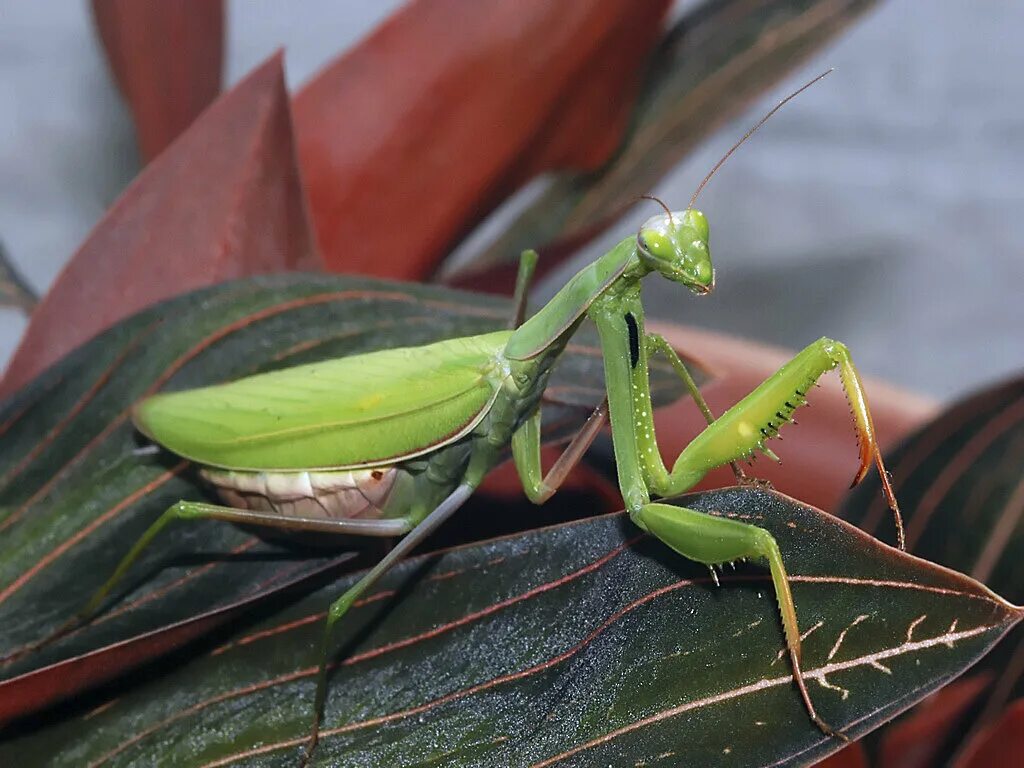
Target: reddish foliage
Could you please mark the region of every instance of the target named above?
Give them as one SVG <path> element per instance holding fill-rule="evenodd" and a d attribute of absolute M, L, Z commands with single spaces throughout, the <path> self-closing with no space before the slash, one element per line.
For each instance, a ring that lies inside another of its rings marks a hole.
<path fill-rule="evenodd" d="M 235 277 L 293 269 L 318 269 L 320 264 L 310 230 L 297 165 L 280 56 L 273 57 L 221 98 L 129 186 L 67 265 L 35 312 L 0 388 L 0 396 L 9 395 L 75 347 L 117 321 L 153 303 L 185 291 Z"/>
<path fill-rule="evenodd" d="M 187 0 L 183 2 L 137 2 L 133 0 L 92 0 L 94 18 L 115 79 L 133 114 L 140 149 L 146 161 L 152 159 L 171 143 L 216 97 L 220 89 L 223 58 L 223 3 L 217 0 Z"/>
<path fill-rule="evenodd" d="M 986 673 L 957 680 L 939 691 L 917 706 L 908 717 L 892 726 L 885 731 L 881 744 L 878 763 L 880 768 L 927 768 L 940 762 L 945 737 L 992 681 L 992 674 Z"/>
<path fill-rule="evenodd" d="M 539 0 L 503 0 L 477 5 L 451 0 L 413 2 L 401 9 L 358 46 L 332 63 L 297 95 L 294 107 L 300 159 L 308 186 L 318 240 L 329 270 L 421 279 L 432 274 L 449 248 L 490 210 L 529 177 L 542 170 L 569 167 L 593 170 L 605 161 L 621 140 L 642 70 L 662 31 L 661 21 L 670 3 L 665 0 L 638 4 L 629 0 L 606 0 L 600 3 L 550 3 Z"/>
<path fill-rule="evenodd" d="M 782 459 L 781 465 L 760 456 L 750 470 L 751 475 L 771 481 L 777 489 L 827 511 L 835 508 L 856 473 L 858 453 L 848 403 L 835 375 L 823 377 L 821 387 L 808 393 L 809 407 L 801 408 L 796 414 L 799 425 L 782 428 L 783 441 L 774 440 L 771 447 Z M 701 362 L 714 379 L 701 389 L 714 413 L 721 413 L 746 395 L 792 356 L 791 352 L 696 329 L 650 323 L 651 331 L 663 334 L 675 348 Z M 869 379 L 865 384 L 876 428 L 883 450 L 935 414 L 934 403 Z M 670 462 L 707 423 L 688 398 L 656 412 L 660 449 Z M 698 488 L 705 489 L 734 484 L 733 472 L 726 466 L 709 474 Z M 888 520 L 880 533 L 884 540 L 890 530 Z"/>
<path fill-rule="evenodd" d="M 868 768 L 869 763 L 865 749 L 858 741 L 845 747 L 840 751 L 821 761 L 815 764 L 815 768 Z"/>
<path fill-rule="evenodd" d="M 1021 765 L 1024 754 L 1024 699 L 1018 699 L 1007 708 L 996 723 L 981 733 L 969 745 L 962 759 L 957 762 L 957 768 L 1008 768 Z"/>

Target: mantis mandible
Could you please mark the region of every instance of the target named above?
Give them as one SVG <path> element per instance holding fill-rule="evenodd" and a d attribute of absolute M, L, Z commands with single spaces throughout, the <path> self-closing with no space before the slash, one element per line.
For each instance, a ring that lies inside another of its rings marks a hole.
<path fill-rule="evenodd" d="M 776 595 L 794 679 L 809 717 L 824 732 L 844 739 L 817 715 L 802 676 L 800 630 L 783 558 L 773 536 L 757 526 L 651 500 L 688 491 L 714 467 L 737 462 L 758 451 L 773 456 L 766 444 L 806 401 L 806 392 L 825 373 L 837 367 L 850 402 L 860 446 L 859 482 L 875 462 L 903 544 L 899 511 L 880 452 L 861 380 L 843 343 L 824 338 L 809 345 L 746 397 L 715 419 L 681 359 L 663 338 L 645 330 L 640 281 L 654 273 L 704 296 L 715 288 L 707 218 L 693 206 L 705 184 L 729 156 L 780 107 L 829 72 L 825 72 L 783 100 L 733 146 L 702 181 L 685 211 L 665 210 L 569 280 L 549 303 L 523 323 L 526 289 L 538 259 L 534 252 L 523 253 L 516 290 L 517 310 L 511 329 L 415 347 L 386 350 L 256 375 L 227 384 L 153 396 L 135 406 L 136 427 L 156 444 L 197 464 L 201 475 L 218 490 L 225 506 L 181 500 L 166 511 L 144 533 L 77 617 L 82 622 L 95 612 L 143 549 L 172 521 L 207 518 L 293 530 L 403 538 L 381 561 L 330 606 L 325 623 L 313 715 L 304 763 L 316 747 L 326 691 L 326 672 L 334 627 L 358 597 L 456 511 L 500 460 L 509 444 L 526 496 L 538 505 L 554 494 L 609 418 L 619 485 L 631 521 L 681 555 L 711 567 L 750 558 L 767 564 Z M 607 395 L 548 472 L 542 472 L 539 404 L 552 368 L 585 317 L 597 324 L 604 363 Z M 703 412 L 709 424 L 667 468 L 657 447 L 648 377 L 648 359 L 665 354 Z"/>

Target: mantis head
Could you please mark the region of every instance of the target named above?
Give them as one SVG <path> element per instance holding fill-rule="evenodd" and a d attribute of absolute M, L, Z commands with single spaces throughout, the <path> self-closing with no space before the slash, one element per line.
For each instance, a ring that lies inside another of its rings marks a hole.
<path fill-rule="evenodd" d="M 686 286 L 695 294 L 702 295 L 710 293 L 714 289 L 715 275 L 711 260 L 708 241 L 709 229 L 707 218 L 699 211 L 691 208 L 681 212 L 667 212 L 648 219 L 641 228 L 637 236 L 638 256 L 645 266 L 671 280 Z"/>
<path fill-rule="evenodd" d="M 830 73 L 829 69 L 784 98 L 726 152 L 699 184 L 684 212 L 673 212 L 658 198 L 646 195 L 640 197 L 657 202 L 666 211 L 647 220 L 637 234 L 637 249 L 640 260 L 650 271 L 657 271 L 668 279 L 687 286 L 695 293 L 702 295 L 710 293 L 714 287 L 714 270 L 712 266 L 708 242 L 709 228 L 705 215 L 694 208 L 701 191 L 727 159 L 775 113 L 786 103 Z"/>

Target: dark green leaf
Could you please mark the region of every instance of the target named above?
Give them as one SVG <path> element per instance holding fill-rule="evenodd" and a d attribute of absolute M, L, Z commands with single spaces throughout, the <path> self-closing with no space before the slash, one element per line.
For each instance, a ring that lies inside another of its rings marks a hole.
<path fill-rule="evenodd" d="M 326 710 L 325 730 L 314 764 L 356 766 L 628 766 L 639 765 L 801 766 L 843 746 L 810 724 L 780 653 L 783 641 L 776 605 L 764 570 L 750 564 L 725 573 L 717 589 L 706 569 L 683 559 L 639 532 L 620 514 L 499 539 L 407 561 L 385 578 L 343 621 Z M 893 550 L 837 519 L 772 492 L 746 487 L 687 497 L 689 506 L 761 524 L 775 534 L 789 566 L 804 639 L 804 669 L 820 714 L 856 737 L 920 699 L 970 665 L 1021 618 L 1018 610 L 967 577 Z M 313 674 L 323 609 L 356 577 L 351 575 L 159 678 L 155 678 L 111 702 L 0 746 L 0 762 L 13 765 L 90 766 L 150 766 L 156 760 L 178 766 L 294 766 L 308 725 L 314 685 Z"/>
<path fill-rule="evenodd" d="M 753 3 L 746 0 L 708 0 L 684 15 L 663 41 L 652 62 L 647 82 L 633 117 L 634 128 L 616 158 L 597 173 L 558 178 L 486 251 L 475 257 L 467 273 L 512 262 L 524 248 L 539 248 L 546 257 L 579 246 L 620 215 L 700 142 L 728 120 L 737 116 L 751 101 L 796 68 L 874 4 L 873 0 L 777 0 Z M 541 259 L 541 270 L 558 261 L 554 258 Z"/>
<path fill-rule="evenodd" d="M 902 443 L 887 459 L 906 524 L 908 549 L 921 557 L 964 571 L 1016 602 L 1024 602 L 1024 436 L 1024 376 L 976 393 L 953 405 Z M 996 678 L 983 704 L 968 711 L 959 728 L 945 729 L 949 742 L 937 746 L 936 754 L 953 755 L 966 730 L 975 730 L 982 721 L 996 716 L 1009 700 L 1024 696 L 1024 639 L 1017 633 L 993 652 L 983 664 Z M 889 524 L 875 475 L 849 495 L 841 515 L 870 531 Z"/>
<path fill-rule="evenodd" d="M 157 389 L 177 389 L 231 379 L 266 369 L 381 348 L 416 344 L 503 327 L 511 312 L 509 301 L 489 296 L 373 280 L 290 275 L 229 283 L 171 300 L 125 321 L 80 349 L 5 404 L 0 415 L 0 658 L 7 658 L 50 634 L 77 612 L 155 516 L 179 499 L 201 498 L 205 493 L 188 465 L 164 454 L 139 454 L 144 441 L 131 429 L 129 405 Z M 74 634 L 0 668 L 6 680 L 246 598 L 325 567 L 335 554 L 264 542 L 240 528 L 216 523 L 201 523 L 171 528 L 142 560 L 104 614 Z M 594 335 L 579 334 L 556 376 L 552 390 L 560 401 L 593 407 L 603 394 L 603 373 Z M 677 396 L 681 387 L 664 365 L 655 379 L 662 403 Z M 47 701 L 70 692 L 71 681 L 54 667 Z M 569 425 L 586 412 L 563 408 L 549 415 L 552 425 Z M 120 669 L 115 647 L 103 663 L 108 678 Z M 6 699 L 13 709 L 33 706 L 29 699 Z"/>

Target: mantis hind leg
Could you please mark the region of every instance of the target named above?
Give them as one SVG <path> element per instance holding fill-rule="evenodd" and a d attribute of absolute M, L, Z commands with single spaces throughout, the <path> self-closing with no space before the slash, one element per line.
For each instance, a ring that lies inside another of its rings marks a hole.
<path fill-rule="evenodd" d="M 99 608 L 105 598 L 155 537 L 170 523 L 177 520 L 215 519 L 236 523 L 262 526 L 297 531 L 317 531 L 331 533 L 367 533 L 359 529 L 373 524 L 381 528 L 371 535 L 386 536 L 398 535 L 409 529 L 410 523 L 405 518 L 375 521 L 294 518 L 277 514 L 246 510 L 200 502 L 180 501 L 169 508 L 147 529 L 123 558 L 107 581 L 93 595 L 76 617 L 76 621 L 85 621 Z"/>
<path fill-rule="evenodd" d="M 348 534 L 382 536 L 395 536 L 407 532 L 412 526 L 411 521 L 405 518 L 378 520 L 315 519 L 290 517 L 272 513 L 240 509 L 200 502 L 180 501 L 170 507 L 151 524 L 124 556 L 105 583 L 95 591 L 86 604 L 73 617 L 43 638 L 0 660 L 0 664 L 10 663 L 53 642 L 83 625 L 97 612 L 114 588 L 128 572 L 134 563 L 159 534 L 172 522 L 182 520 L 217 519 L 229 522 L 298 531 L 316 531 L 337 534 Z"/>
<path fill-rule="evenodd" d="M 780 612 L 787 647 L 796 683 L 810 719 L 826 734 L 847 740 L 843 734 L 833 729 L 818 716 L 806 686 L 801 667 L 801 641 L 795 606 L 780 550 L 773 536 L 763 528 L 726 518 L 716 517 L 687 508 L 649 502 L 630 514 L 637 525 L 683 556 L 711 567 L 739 560 L 751 559 L 766 562 L 769 568 Z"/>
<path fill-rule="evenodd" d="M 827 338 L 822 338 L 808 346 L 742 400 L 727 411 L 690 443 L 679 456 L 668 478 L 651 489 L 662 495 L 671 495 L 689 489 L 710 469 L 760 451 L 775 458 L 765 442 L 777 435 L 781 426 L 789 422 L 795 410 L 805 403 L 808 390 L 826 372 L 838 368 L 842 384 L 850 405 L 859 445 L 860 465 L 851 485 L 856 485 L 865 475 L 873 461 L 877 466 L 886 500 L 893 514 L 900 550 L 905 548 L 902 518 L 877 442 L 873 423 L 861 379 L 844 344 Z"/>
<path fill-rule="evenodd" d="M 364 591 L 370 587 L 392 567 L 439 527 L 469 498 L 476 487 L 471 483 L 463 482 L 430 513 L 424 518 L 378 563 L 329 607 L 324 626 L 323 644 L 317 678 L 317 685 L 313 719 L 310 732 L 301 765 L 305 766 L 311 757 L 318 741 L 321 721 L 326 696 L 327 668 L 334 627 Z"/>

